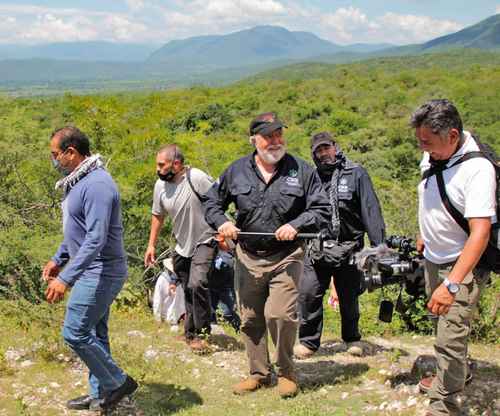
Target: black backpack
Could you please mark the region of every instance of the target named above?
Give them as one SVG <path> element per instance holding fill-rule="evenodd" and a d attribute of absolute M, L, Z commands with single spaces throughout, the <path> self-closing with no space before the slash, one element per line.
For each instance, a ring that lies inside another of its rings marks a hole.
<path fill-rule="evenodd" d="M 442 170 L 448 169 L 473 158 L 484 158 L 491 162 L 495 169 L 496 177 L 496 212 L 497 222 L 491 226 L 491 229 L 489 242 L 478 264 L 481 267 L 496 273 L 500 273 L 500 177 L 500 159 L 493 149 L 488 145 L 481 142 L 477 136 L 472 136 L 480 150 L 471 152 L 465 154 L 451 165 L 440 169 L 431 168 L 423 173 L 422 178 L 425 180 L 435 174 L 439 191 L 443 204 L 449 213 L 465 232 L 469 235 L 470 231 L 467 219 L 453 206 L 446 193 Z"/>

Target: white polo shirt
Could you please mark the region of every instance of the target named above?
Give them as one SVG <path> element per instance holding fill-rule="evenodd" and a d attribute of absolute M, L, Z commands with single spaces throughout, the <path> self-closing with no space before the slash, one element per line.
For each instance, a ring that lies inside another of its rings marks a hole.
<path fill-rule="evenodd" d="M 427 179 L 422 180 L 418 186 L 419 204 L 419 221 L 420 233 L 425 245 L 424 255 L 426 259 L 437 264 L 453 262 L 460 256 L 468 236 L 448 212 L 441 200 L 435 174 Z M 492 223 L 496 222 L 496 179 L 495 170 L 491 162 L 483 158 L 473 158 L 443 171 L 443 175 L 446 192 L 453 206 L 467 218 L 492 217 Z M 469 132 L 464 131 L 465 140 L 463 145 L 452 157 L 447 165 L 451 165 L 466 153 L 480 150 Z M 430 168 L 429 154 L 425 151 L 420 166 L 422 173 Z"/>

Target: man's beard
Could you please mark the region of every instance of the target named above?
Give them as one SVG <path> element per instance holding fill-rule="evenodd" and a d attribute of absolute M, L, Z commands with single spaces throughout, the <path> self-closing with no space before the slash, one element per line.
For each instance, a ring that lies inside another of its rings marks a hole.
<path fill-rule="evenodd" d="M 284 156 L 286 152 L 286 147 L 283 145 L 277 145 L 265 150 L 257 149 L 257 153 L 259 156 L 265 163 L 274 165 L 278 163 Z"/>
<path fill-rule="evenodd" d="M 336 158 L 332 158 L 331 156 L 327 155 L 328 156 L 324 156 L 320 158 L 319 159 L 320 163 L 326 165 L 330 165 L 335 163 L 336 162 Z"/>

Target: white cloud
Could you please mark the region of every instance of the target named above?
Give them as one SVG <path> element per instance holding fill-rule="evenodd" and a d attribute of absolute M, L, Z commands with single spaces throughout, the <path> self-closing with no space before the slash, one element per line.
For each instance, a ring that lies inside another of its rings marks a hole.
<path fill-rule="evenodd" d="M 18 43 L 31 44 L 55 42 L 100 40 L 141 42 L 147 40 L 149 35 L 158 36 L 156 30 L 148 30 L 148 26 L 144 22 L 135 20 L 128 14 L 67 8 L 54 8 L 35 6 L 20 6 L 13 4 L 0 4 L 0 43 Z"/>
<path fill-rule="evenodd" d="M 349 6 L 326 11 L 298 0 L 123 0 L 122 5 L 126 6 L 124 12 L 93 11 L 88 9 L 47 7 L 32 5 L 0 4 L 0 42 L 35 43 L 57 41 L 92 40 L 98 39 L 115 41 L 163 43 L 169 40 L 208 34 L 224 34 L 259 25 L 280 25 L 292 30 L 311 31 L 328 40 L 342 44 L 361 42 L 419 43 L 460 29 L 462 25 L 450 20 L 439 20 L 427 16 L 405 15 L 390 12 L 377 16 L 369 16 L 360 8 Z"/>
<path fill-rule="evenodd" d="M 34 22 L 28 27 L 20 33 L 21 39 L 31 43 L 57 42 L 90 40 L 99 38 L 99 31 L 94 27 L 93 22 L 82 16 L 76 16 L 72 18 L 61 17 L 50 13 L 46 13 L 37 16 Z"/>
<path fill-rule="evenodd" d="M 377 28 L 376 24 L 369 21 L 368 17 L 358 8 L 351 7 L 345 8 L 339 8 L 333 13 L 327 14 L 321 17 L 320 21 L 330 32 L 330 38 L 343 43 L 352 42 L 354 37 L 357 32 L 362 32 Z"/>
<path fill-rule="evenodd" d="M 387 13 L 376 20 L 382 27 L 379 36 L 384 38 L 388 41 L 396 43 L 420 43 L 447 34 L 455 32 L 463 28 L 463 25 L 450 20 L 439 20 L 426 16 L 404 15 L 400 15 L 393 13 Z"/>
<path fill-rule="evenodd" d="M 500 13 L 500 5 L 497 5 L 495 11 L 496 13 Z"/>
<path fill-rule="evenodd" d="M 388 12 L 381 16 L 370 19 L 361 9 L 352 7 L 338 9 L 333 13 L 323 15 L 320 20 L 321 35 L 330 40 L 342 44 L 360 42 L 385 42 L 397 44 L 420 43 L 461 29 L 463 26 L 451 20 L 439 20 L 426 16 L 404 15 Z"/>
<path fill-rule="evenodd" d="M 258 25 L 273 24 L 281 24 L 287 26 L 287 22 L 292 11 L 281 2 L 276 0 L 192 0 L 179 2 L 179 9 L 173 10 L 157 4 L 157 10 L 162 13 L 167 29 L 168 39 L 184 38 L 191 36 L 211 34 L 223 34 Z"/>
<path fill-rule="evenodd" d="M 114 16 L 108 16 L 105 20 L 113 35 L 113 40 L 124 41 L 132 41 L 137 38 L 142 38 L 148 29 L 146 25 L 130 21 L 128 18 L 121 16 Z"/>
<path fill-rule="evenodd" d="M 136 12 L 144 9 L 146 5 L 145 6 L 145 2 L 142 0 L 125 0 L 125 1 L 127 5 L 130 10 Z"/>
<path fill-rule="evenodd" d="M 251 1 L 253 0 L 209 0 L 196 2 L 197 9 L 213 17 L 240 17 L 255 15 L 274 15 L 283 13 L 286 9 L 281 3 L 273 0 Z"/>

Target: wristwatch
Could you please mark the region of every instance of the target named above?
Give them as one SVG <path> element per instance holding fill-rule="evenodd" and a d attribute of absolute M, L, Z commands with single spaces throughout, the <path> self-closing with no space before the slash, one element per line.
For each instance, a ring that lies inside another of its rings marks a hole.
<path fill-rule="evenodd" d="M 459 284 L 451 282 L 448 278 L 445 278 L 443 282 L 444 286 L 446 287 L 450 294 L 454 295 L 457 294 L 460 289 Z"/>

